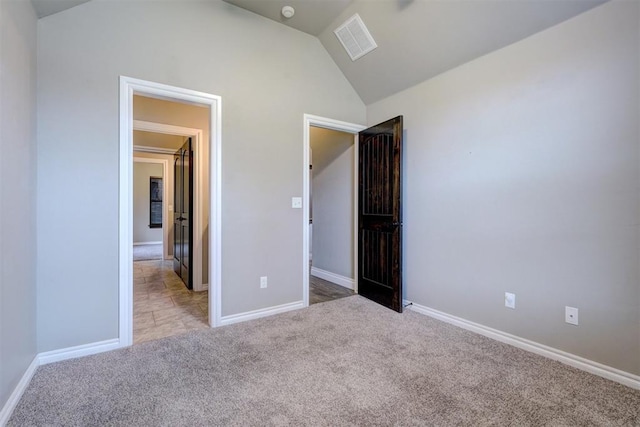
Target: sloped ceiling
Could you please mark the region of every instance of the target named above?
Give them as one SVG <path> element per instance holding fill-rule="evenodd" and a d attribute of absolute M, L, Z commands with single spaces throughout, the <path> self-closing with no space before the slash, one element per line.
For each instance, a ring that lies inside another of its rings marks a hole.
<path fill-rule="evenodd" d="M 42 18 L 65 10 L 78 5 L 84 3 L 88 2 L 90 0 L 31 0 L 38 18 Z"/>
<path fill-rule="evenodd" d="M 222 0 L 226 2 L 245 9 L 283 24 L 315 36 L 317 36 L 338 17 L 353 0 Z M 291 6 L 295 8 L 295 13 L 293 17 L 288 19 L 281 15 L 281 11 L 284 6 Z"/>
<path fill-rule="evenodd" d="M 354 0 L 347 3 L 337 17 L 320 32 L 318 38 L 365 103 L 370 104 L 488 53 L 516 42 L 577 15 L 608 0 L 369 0 Z M 316 36 L 316 27 L 302 25 L 307 10 L 302 7 L 296 8 L 296 15 L 289 21 L 279 15 L 283 4 L 289 4 L 296 7 L 296 3 L 322 5 L 335 11 L 341 5 L 325 0 L 299 0 L 295 1 L 271 0 L 224 0 Z M 344 50 L 333 31 L 355 13 L 359 14 L 378 45 L 377 49 L 353 62 Z M 296 18 L 301 20 L 293 25 Z"/>
<path fill-rule="evenodd" d="M 609 0 L 223 0 L 229 3 L 318 37 L 321 42 L 366 105 L 370 104 L 500 48 L 507 46 L 604 3 Z M 353 63 L 332 31 L 355 13 L 359 14 L 379 47 Z M 58 12 L 82 3 L 88 0 L 31 0 L 39 17 Z M 279 13 L 284 5 L 292 5 L 296 10 L 294 17 L 287 20 Z"/>

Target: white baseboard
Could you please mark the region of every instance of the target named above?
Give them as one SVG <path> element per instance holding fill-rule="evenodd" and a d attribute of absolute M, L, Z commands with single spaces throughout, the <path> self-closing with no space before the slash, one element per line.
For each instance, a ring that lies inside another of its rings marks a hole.
<path fill-rule="evenodd" d="M 354 280 L 345 276 L 340 275 L 327 271 L 315 267 L 311 267 L 311 275 L 328 281 L 339 285 L 349 289 L 354 290 Z"/>
<path fill-rule="evenodd" d="M 266 308 L 222 317 L 220 321 L 220 325 L 227 325 L 264 317 L 299 309 L 304 308 L 303 301 L 295 302 Z"/>
<path fill-rule="evenodd" d="M 424 306 L 412 302 L 409 308 L 412 310 L 425 315 L 499 341 L 560 362 L 576 368 L 602 377 L 622 384 L 635 389 L 640 389 L 640 376 L 627 372 L 554 348 L 476 323 Z M 405 306 L 411 301 L 404 301 Z"/>
<path fill-rule="evenodd" d="M 148 242 L 135 242 L 134 241 L 133 246 L 148 245 L 162 244 L 164 242 L 160 241 L 152 241 Z"/>
<path fill-rule="evenodd" d="M 51 363 L 95 354 L 120 348 L 122 347 L 118 338 L 109 340 L 56 350 L 40 353 L 38 356 L 39 364 L 43 365 Z"/>
<path fill-rule="evenodd" d="M 5 426 L 12 414 L 19 401 L 30 382 L 39 364 L 39 360 L 38 355 L 36 355 L 17 385 L 9 397 L 8 401 L 5 404 L 0 411 L 0 426 Z"/>

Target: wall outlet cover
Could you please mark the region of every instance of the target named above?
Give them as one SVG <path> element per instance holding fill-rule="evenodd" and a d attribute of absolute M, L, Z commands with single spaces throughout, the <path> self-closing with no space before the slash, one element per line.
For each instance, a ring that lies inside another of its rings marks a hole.
<path fill-rule="evenodd" d="M 302 208 L 302 198 L 300 197 L 292 197 L 291 202 L 291 204 L 292 208 L 296 208 L 298 209 Z"/>
<path fill-rule="evenodd" d="M 507 292 L 505 292 L 505 307 L 513 309 L 515 309 L 515 294 Z"/>
<path fill-rule="evenodd" d="M 573 325 L 577 325 L 579 324 L 578 313 L 578 308 L 566 306 L 565 309 L 565 322 Z"/>
<path fill-rule="evenodd" d="M 268 282 L 267 276 L 261 276 L 260 279 L 260 288 L 267 288 Z"/>

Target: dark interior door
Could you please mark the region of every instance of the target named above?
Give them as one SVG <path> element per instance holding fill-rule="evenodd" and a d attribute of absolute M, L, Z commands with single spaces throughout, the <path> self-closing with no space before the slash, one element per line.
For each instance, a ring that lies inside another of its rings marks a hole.
<path fill-rule="evenodd" d="M 359 133 L 359 187 L 358 274 L 358 293 L 395 311 L 402 312 L 402 252 L 401 164 L 403 119 L 399 116 L 363 131 Z"/>
<path fill-rule="evenodd" d="M 182 280 L 189 289 L 192 289 L 192 227 L 191 223 L 192 219 L 193 203 L 193 160 L 192 141 L 190 137 L 187 141 L 174 155 L 174 271 L 180 276 Z"/>

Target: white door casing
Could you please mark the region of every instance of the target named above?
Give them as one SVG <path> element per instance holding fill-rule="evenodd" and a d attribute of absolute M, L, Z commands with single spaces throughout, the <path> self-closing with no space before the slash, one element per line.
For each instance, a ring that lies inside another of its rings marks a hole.
<path fill-rule="evenodd" d="M 133 112 L 133 95 L 137 94 L 162 99 L 210 107 L 210 127 L 209 158 L 210 171 L 209 176 L 210 199 L 209 277 L 209 322 L 212 327 L 220 326 L 221 308 L 221 190 L 221 97 L 210 94 L 132 78 L 120 75 L 119 98 L 120 102 L 119 121 L 120 125 L 119 140 L 119 322 L 119 347 L 131 346 L 133 338 L 133 308 L 132 207 L 133 131 L 134 127 Z M 203 159 L 196 160 L 196 166 L 201 168 Z M 139 122 L 135 125 L 145 125 Z"/>
<path fill-rule="evenodd" d="M 354 195 L 358 195 L 358 176 L 357 172 L 359 159 L 357 146 L 358 132 L 367 128 L 365 126 L 354 124 L 304 113 L 303 162 L 304 171 L 303 176 L 303 208 L 303 275 L 302 279 L 303 293 L 303 306 L 308 308 L 309 302 L 309 278 L 310 246 L 309 225 L 310 211 L 309 207 L 310 189 L 310 175 L 309 171 L 310 159 L 310 127 L 318 127 L 354 134 L 354 166 L 356 173 L 354 173 Z M 357 196 L 355 196 L 354 203 L 354 238 L 354 272 L 357 272 L 358 248 L 357 242 L 358 224 L 357 212 L 358 204 Z M 357 294 L 357 281 L 354 282 L 354 290 Z"/>

